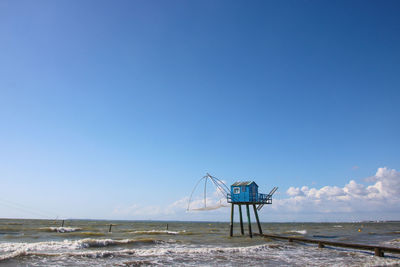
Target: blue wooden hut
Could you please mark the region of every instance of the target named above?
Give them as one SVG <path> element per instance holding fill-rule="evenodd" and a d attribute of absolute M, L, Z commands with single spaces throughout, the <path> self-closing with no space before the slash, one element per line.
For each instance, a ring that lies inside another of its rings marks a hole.
<path fill-rule="evenodd" d="M 235 182 L 235 183 L 231 185 L 231 202 L 239 202 L 243 203 L 250 202 L 248 203 L 258 202 L 258 185 L 253 181 L 246 181 L 242 182 Z"/>

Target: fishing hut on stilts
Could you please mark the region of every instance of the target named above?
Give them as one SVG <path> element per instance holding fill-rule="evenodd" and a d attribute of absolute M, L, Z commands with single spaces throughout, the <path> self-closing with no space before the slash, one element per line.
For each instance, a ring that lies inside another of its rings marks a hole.
<path fill-rule="evenodd" d="M 279 187 L 274 187 L 269 194 L 264 194 L 258 193 L 258 186 L 254 181 L 236 182 L 230 186 L 230 190 L 228 187 L 223 181 L 207 173 L 207 174 L 198 181 L 190 196 L 187 210 L 194 210 L 201 211 L 217 209 L 221 207 L 226 207 L 227 205 L 222 204 L 222 199 L 219 200 L 219 204 L 212 206 L 207 206 L 207 184 L 210 180 L 215 187 L 217 192 L 226 202 L 231 204 L 230 234 L 233 237 L 234 206 L 237 205 L 239 210 L 241 234 L 244 235 L 243 219 L 242 212 L 242 205 L 246 206 L 247 217 L 248 221 L 249 237 L 253 236 L 251 227 L 250 212 L 250 205 L 252 206 L 260 234 L 263 234 L 258 214 L 264 205 L 268 204 L 272 204 L 272 197 Z M 195 190 L 202 181 L 204 181 L 204 199 L 202 202 L 204 206 L 196 208 L 190 208 Z"/>
<path fill-rule="evenodd" d="M 242 205 L 245 205 L 247 214 L 249 236 L 252 237 L 253 236 L 251 226 L 250 214 L 250 210 L 249 206 L 252 205 L 254 213 L 257 223 L 260 234 L 263 234 L 258 214 L 258 211 L 262 209 L 265 204 L 272 204 L 272 196 L 278 188 L 274 187 L 269 194 L 264 194 L 258 193 L 258 185 L 253 181 L 247 181 L 243 182 L 236 182 L 231 185 L 231 191 L 227 195 L 227 199 L 228 203 L 231 203 L 231 209 L 230 232 L 230 236 L 233 236 L 234 207 L 236 204 L 239 209 L 240 226 L 241 230 L 241 234 L 244 235 L 243 219 L 242 214 Z"/>

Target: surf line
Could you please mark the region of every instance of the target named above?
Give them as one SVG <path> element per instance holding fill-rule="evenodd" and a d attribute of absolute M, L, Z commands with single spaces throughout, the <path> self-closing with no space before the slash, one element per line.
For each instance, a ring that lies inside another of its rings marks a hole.
<path fill-rule="evenodd" d="M 389 247 L 370 245 L 351 243 L 335 242 L 331 241 L 319 240 L 303 238 L 291 237 L 280 236 L 276 235 L 260 234 L 260 236 L 266 237 L 268 238 L 288 240 L 288 242 L 298 241 L 308 243 L 313 243 L 318 244 L 319 249 L 320 248 L 324 248 L 326 246 L 325 245 L 337 247 L 353 248 L 354 249 L 374 251 L 375 255 L 376 256 L 380 257 L 384 257 L 384 252 L 393 253 L 400 253 L 400 248 Z"/>

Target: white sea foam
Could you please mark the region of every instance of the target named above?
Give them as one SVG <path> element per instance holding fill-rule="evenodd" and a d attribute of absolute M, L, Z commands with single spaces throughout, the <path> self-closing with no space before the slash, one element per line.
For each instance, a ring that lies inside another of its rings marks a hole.
<path fill-rule="evenodd" d="M 280 265 L 319 266 L 338 266 L 351 265 L 358 266 L 367 264 L 371 266 L 397 264 L 398 260 L 394 259 L 375 257 L 352 251 L 345 253 L 341 250 L 321 250 L 316 247 L 282 244 L 284 243 L 274 243 L 243 247 L 189 247 L 182 245 L 172 246 L 168 245 L 154 246 L 147 248 L 130 249 L 108 250 L 101 249 L 87 250 L 47 251 L 24 250 L 14 251 L 4 256 L 0 256 L 0 260 L 20 256 L 36 256 L 35 259 L 44 261 L 41 265 L 50 266 L 60 260 L 64 263 L 67 258 L 74 265 L 73 259 L 75 259 L 75 265 L 82 263 L 85 265 L 93 265 L 93 259 L 102 259 L 100 265 L 117 265 L 116 262 L 120 263 L 127 260 L 141 260 L 146 259 L 152 264 L 156 264 L 160 263 L 164 265 L 175 264 L 178 262 L 184 262 L 188 265 L 211 265 L 216 264 L 218 259 L 223 259 L 223 263 L 228 264 L 234 262 L 241 265 L 243 264 L 256 265 L 263 262 L 270 266 Z M 117 242 L 128 242 L 121 240 Z"/>
<path fill-rule="evenodd" d="M 65 227 L 44 227 L 46 228 L 42 228 L 40 229 L 47 230 L 55 232 L 63 233 L 79 231 L 81 230 L 81 228 Z"/>
<path fill-rule="evenodd" d="M 332 227 L 337 228 L 342 228 L 344 226 L 340 225 L 335 225 Z"/>
<path fill-rule="evenodd" d="M 181 231 L 177 231 L 159 230 L 146 230 L 140 231 L 141 230 L 137 231 L 133 231 L 128 233 L 137 234 L 146 234 L 150 235 L 155 234 L 165 234 L 176 235 L 181 234 L 186 232 L 185 230 Z"/>
<path fill-rule="evenodd" d="M 296 234 L 306 235 L 307 234 L 307 230 L 289 230 L 291 231 L 287 231 L 287 233 L 298 233 Z"/>
<path fill-rule="evenodd" d="M 138 256 L 159 256 L 171 254 L 202 254 L 225 253 L 246 253 L 250 251 L 261 251 L 269 248 L 269 245 L 262 245 L 247 247 L 232 247 L 228 248 L 212 247 L 197 248 L 177 247 L 171 248 L 170 246 L 162 247 L 154 247 L 147 249 L 126 249 L 107 251 L 109 250 L 89 250 L 79 251 L 79 250 L 91 247 L 105 247 L 111 245 L 126 244 L 141 241 L 128 239 L 122 240 L 100 239 L 82 239 L 84 240 L 57 242 L 18 243 L 0 243 L 0 252 L 7 254 L 0 256 L 0 260 L 3 260 L 20 256 L 28 255 L 45 256 L 74 256 L 96 258 L 100 258 L 112 256 L 128 256 L 134 254 Z"/>
<path fill-rule="evenodd" d="M 0 253 L 4 255 L 0 255 L 0 260 L 2 260 L 28 254 L 44 253 L 49 254 L 55 253 L 56 255 L 61 252 L 61 253 L 88 248 L 104 247 L 117 245 L 121 245 L 133 243 L 162 243 L 162 241 L 155 240 L 151 239 L 125 239 L 121 240 L 105 239 L 97 239 L 85 238 L 87 239 L 75 240 L 53 241 L 42 242 L 28 243 L 17 242 L 11 243 L 0 243 Z"/>

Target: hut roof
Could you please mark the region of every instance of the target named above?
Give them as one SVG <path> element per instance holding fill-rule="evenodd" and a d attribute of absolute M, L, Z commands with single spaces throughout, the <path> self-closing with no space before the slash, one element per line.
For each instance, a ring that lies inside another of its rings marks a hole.
<path fill-rule="evenodd" d="M 258 186 L 254 181 L 244 181 L 242 182 L 238 181 L 233 184 L 231 185 L 234 186 L 247 186 L 252 184 L 253 183 L 257 185 Z"/>

